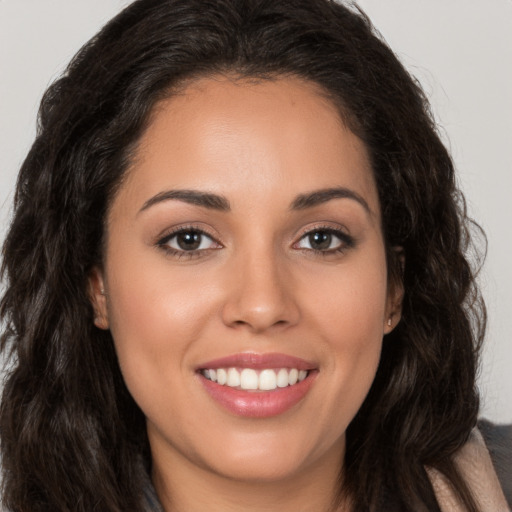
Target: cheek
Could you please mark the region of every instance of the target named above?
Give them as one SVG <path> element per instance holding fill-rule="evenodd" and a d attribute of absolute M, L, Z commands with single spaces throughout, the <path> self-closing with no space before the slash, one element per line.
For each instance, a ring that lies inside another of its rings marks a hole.
<path fill-rule="evenodd" d="M 367 251 L 368 257 L 359 259 L 353 263 L 349 261 L 338 268 L 330 269 L 320 269 L 308 285 L 310 298 L 309 302 L 312 310 L 311 317 L 318 319 L 318 328 L 326 333 L 330 339 L 342 339 L 350 341 L 351 348 L 357 351 L 368 343 L 372 344 L 376 340 L 382 340 L 387 304 L 387 273 L 384 255 L 380 256 L 381 251 Z"/>
<path fill-rule="evenodd" d="M 148 397 L 156 400 L 159 395 L 176 386 L 176 380 L 186 373 L 187 351 L 201 335 L 205 318 L 211 317 L 212 305 L 212 293 L 201 285 L 200 276 L 192 277 L 195 273 L 171 272 L 167 261 L 159 255 L 155 258 L 140 257 L 136 254 L 126 254 L 125 258 L 117 258 L 107 270 L 110 300 L 108 316 L 121 370 L 130 391 L 140 406 Z"/>
<path fill-rule="evenodd" d="M 309 311 L 313 324 L 312 329 L 320 334 L 320 341 L 329 357 L 325 369 L 325 374 L 333 384 L 328 390 L 330 400 L 325 401 L 336 405 L 332 415 L 337 416 L 339 424 L 346 427 L 353 418 L 364 400 L 374 380 L 380 358 L 386 312 L 387 279 L 385 262 L 383 258 L 364 265 L 352 266 L 348 272 L 341 271 L 325 277 L 324 286 L 320 287 L 317 279 L 316 293 L 312 294 Z"/>
<path fill-rule="evenodd" d="M 203 312 L 207 311 L 210 300 L 207 288 L 201 285 L 204 281 L 199 272 L 192 267 L 176 270 L 155 248 L 155 254 L 143 247 L 140 251 L 133 251 L 122 258 L 116 258 L 115 264 L 107 268 L 109 291 L 112 298 L 109 316 L 113 333 L 119 333 L 118 340 L 132 339 L 139 342 L 142 348 L 146 348 L 148 344 L 177 344 L 184 339 L 179 333 L 188 332 L 187 338 L 194 338 L 195 330 L 199 328 L 198 320 Z"/>

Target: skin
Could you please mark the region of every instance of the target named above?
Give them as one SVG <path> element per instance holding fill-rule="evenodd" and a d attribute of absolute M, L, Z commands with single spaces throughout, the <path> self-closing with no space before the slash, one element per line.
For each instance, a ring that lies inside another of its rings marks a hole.
<path fill-rule="evenodd" d="M 389 287 L 377 191 L 365 146 L 343 123 L 334 105 L 312 84 L 291 77 L 258 82 L 218 76 L 194 82 L 181 93 L 157 105 L 126 178 L 113 201 L 108 218 L 106 251 L 103 269 L 95 269 L 90 279 L 98 327 L 111 329 L 126 385 L 147 418 L 147 427 L 153 460 L 153 481 L 166 511 L 294 510 L 328 510 L 336 488 L 345 446 L 345 430 L 362 404 L 375 376 L 383 338 L 399 321 L 402 289 Z M 285 413 L 269 418 L 243 418 L 226 411 L 205 392 L 195 369 L 201 363 L 240 352 L 280 352 L 315 362 L 317 377 L 306 397 Z M 224 197 L 229 203 L 229 212 L 176 199 L 156 200 L 161 193 L 178 190 L 204 191 Z M 209 233 L 198 251 L 176 253 L 176 238 L 158 244 L 172 230 L 192 227 Z M 333 187 L 347 189 L 353 197 L 334 197 L 303 209 L 291 208 L 298 196 Z M 338 229 L 328 250 L 318 250 L 304 233 Z"/>

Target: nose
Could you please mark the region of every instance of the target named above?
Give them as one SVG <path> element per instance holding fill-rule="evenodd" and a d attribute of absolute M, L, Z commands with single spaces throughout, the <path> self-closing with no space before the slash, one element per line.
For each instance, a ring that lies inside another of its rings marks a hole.
<path fill-rule="evenodd" d="M 300 317 L 300 311 L 295 293 L 293 277 L 285 261 L 279 261 L 270 250 L 269 254 L 254 253 L 241 256 L 230 265 L 229 274 L 230 286 L 223 306 L 222 315 L 223 322 L 228 326 L 234 328 L 245 328 L 254 333 L 261 333 L 271 329 L 283 329 L 297 324 Z"/>

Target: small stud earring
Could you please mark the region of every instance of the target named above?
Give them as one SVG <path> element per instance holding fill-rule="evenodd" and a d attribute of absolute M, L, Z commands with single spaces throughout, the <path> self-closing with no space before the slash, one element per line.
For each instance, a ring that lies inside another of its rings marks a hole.
<path fill-rule="evenodd" d="M 100 290 L 100 294 L 103 296 L 107 295 L 106 294 L 105 290 L 103 288 Z"/>
<path fill-rule="evenodd" d="M 387 324 L 390 328 L 392 324 L 391 316 L 389 319 L 388 317 Z"/>

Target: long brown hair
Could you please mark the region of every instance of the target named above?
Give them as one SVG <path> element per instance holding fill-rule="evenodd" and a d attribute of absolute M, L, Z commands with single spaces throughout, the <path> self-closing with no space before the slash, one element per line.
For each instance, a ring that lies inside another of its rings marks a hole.
<path fill-rule="evenodd" d="M 87 288 L 87 276 L 94 265 L 101 264 L 105 213 L 130 161 L 131 154 L 155 103 L 185 80 L 224 71 L 262 79 L 291 74 L 318 83 L 339 108 L 344 120 L 366 145 L 370 153 L 382 207 L 383 227 L 391 279 L 403 281 L 405 292 L 402 320 L 394 332 L 386 337 L 377 376 L 368 397 L 348 429 L 343 492 L 350 494 L 357 511 L 377 511 L 391 502 L 393 510 L 439 509 L 424 466 L 436 468 L 445 474 L 470 512 L 477 509 L 451 458 L 464 443 L 476 422 L 479 402 L 474 380 L 485 323 L 485 310 L 465 254 L 470 242 L 464 199 L 456 187 L 452 162 L 436 131 L 425 96 L 361 12 L 330 0 L 137 0 L 107 24 L 75 57 L 62 77 L 48 89 L 41 104 L 37 137 L 19 173 L 12 221 L 3 250 L 2 274 L 6 284 L 0 311 L 5 326 L 1 340 L 7 371 L 0 412 L 4 504 L 12 511 L 141 511 L 142 475 L 150 465 L 144 417 L 124 386 L 110 334 L 95 328 Z M 404 247 L 405 267 L 391 247 Z"/>

